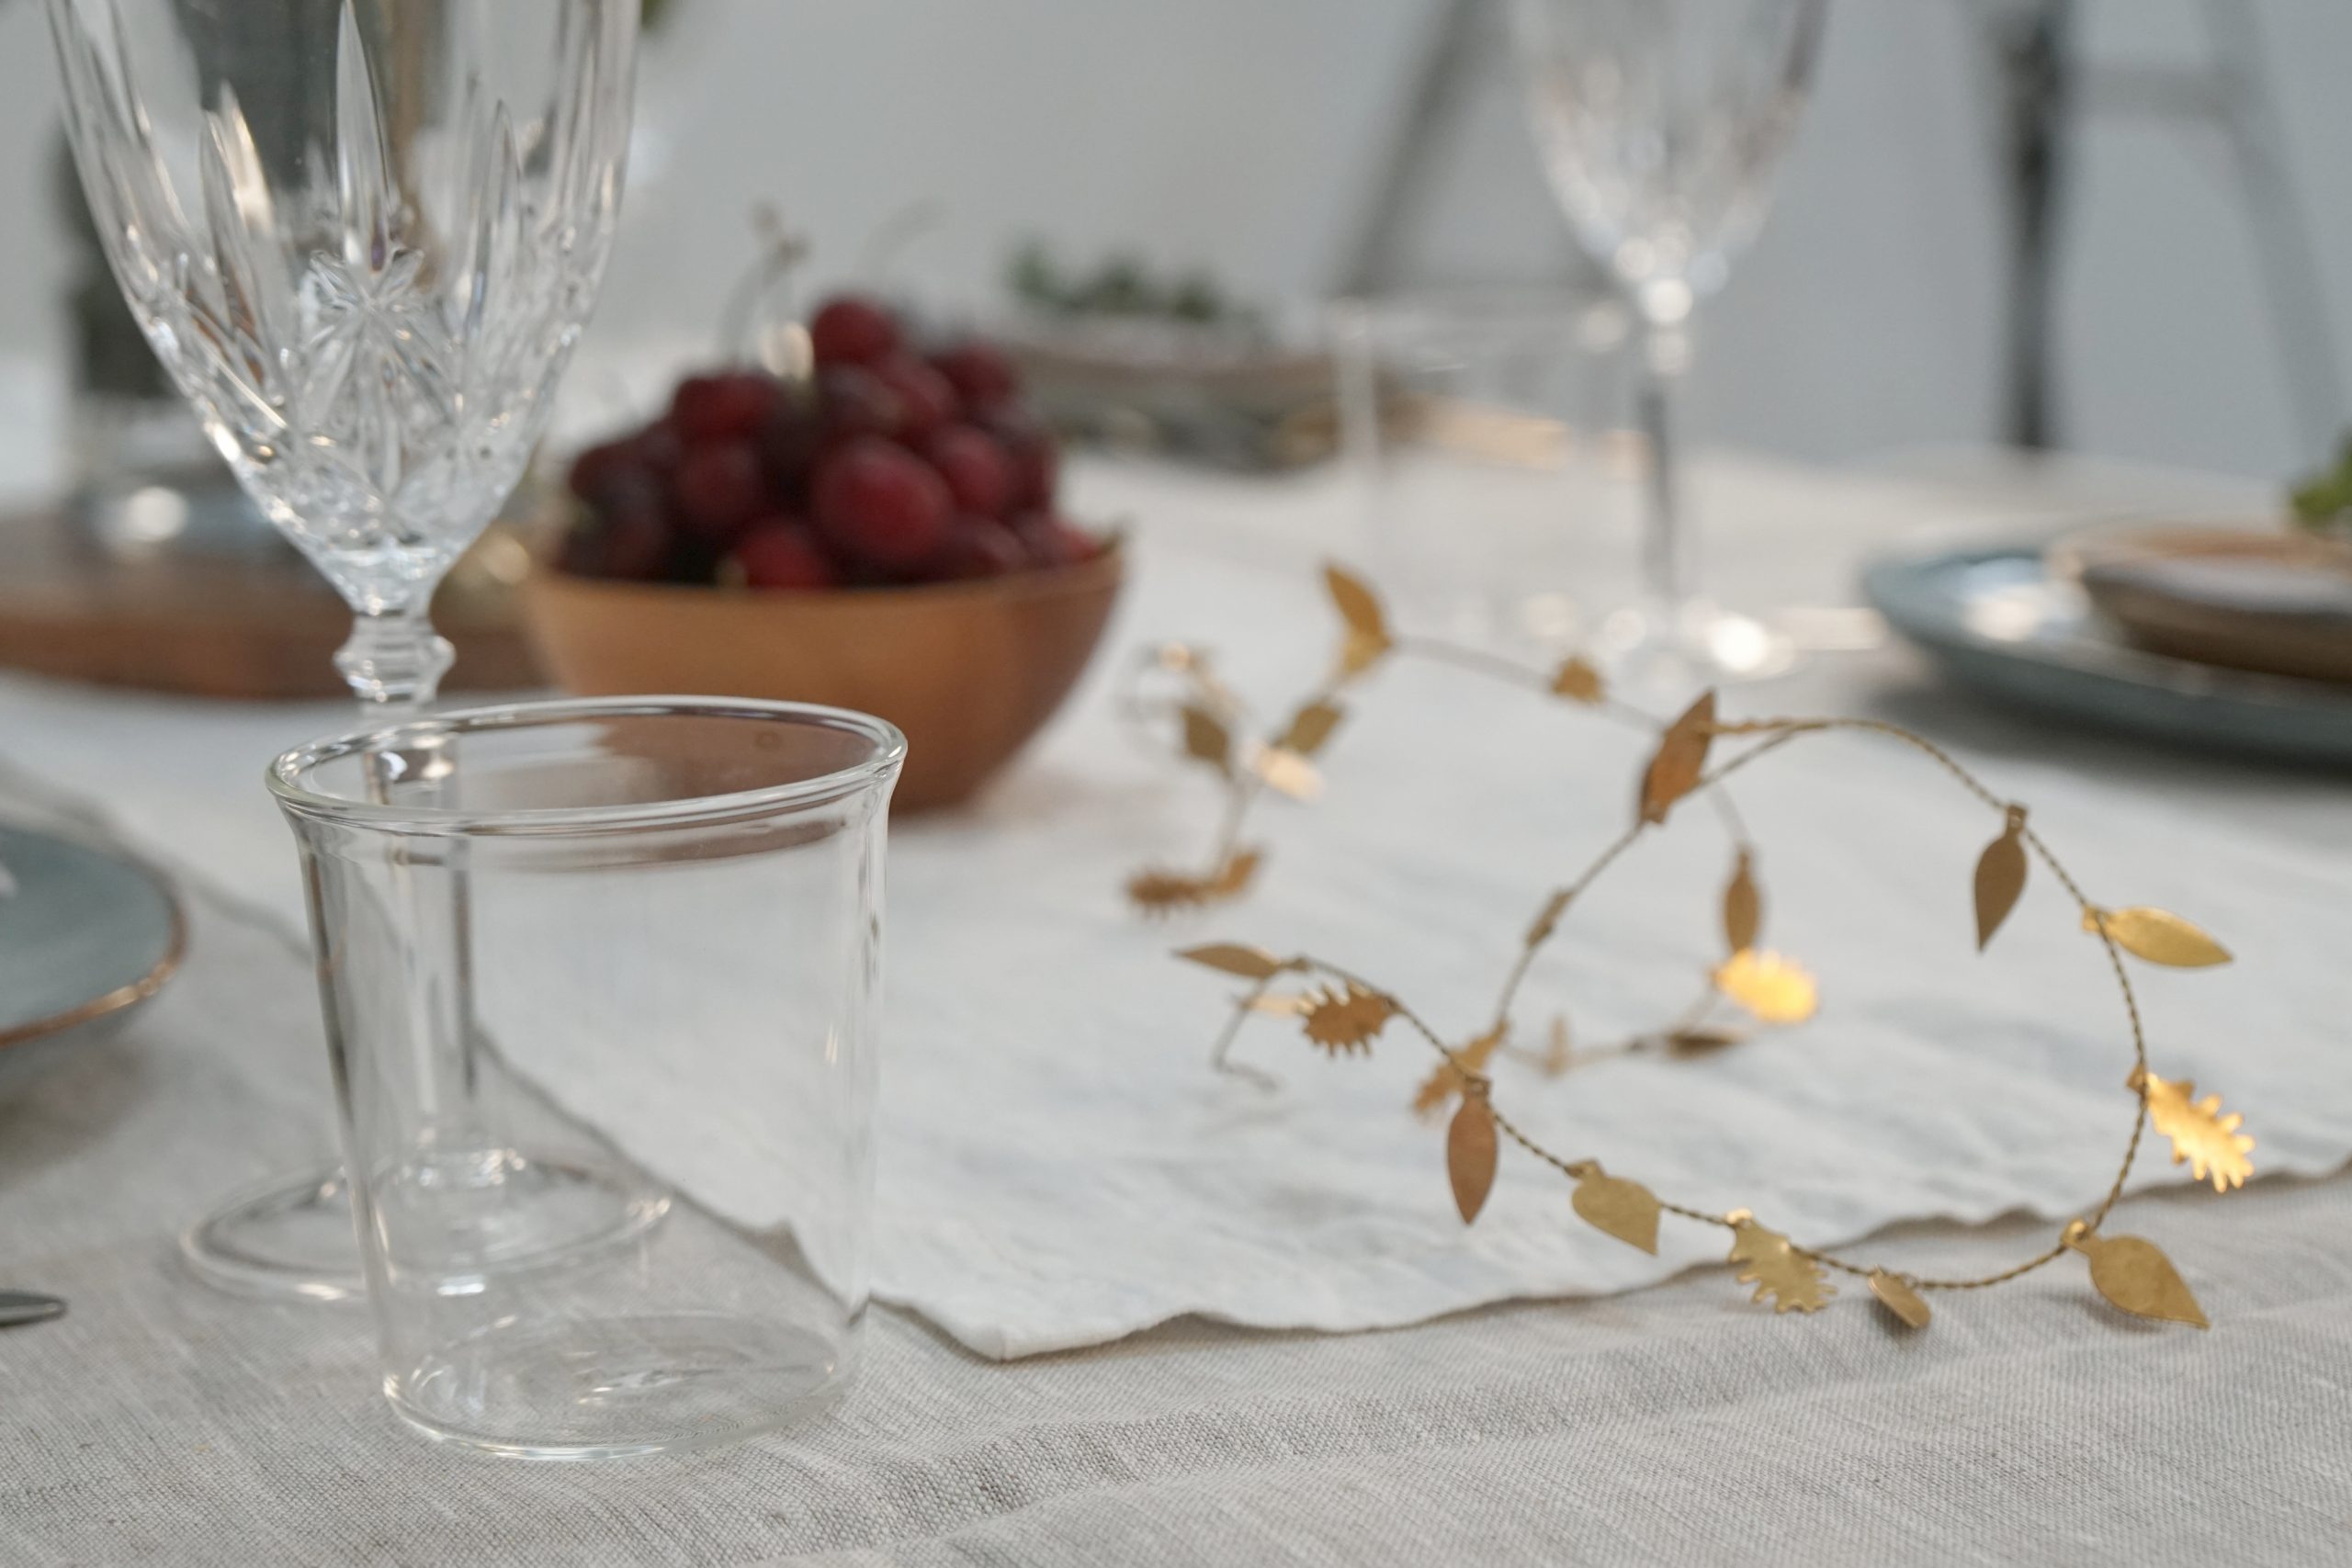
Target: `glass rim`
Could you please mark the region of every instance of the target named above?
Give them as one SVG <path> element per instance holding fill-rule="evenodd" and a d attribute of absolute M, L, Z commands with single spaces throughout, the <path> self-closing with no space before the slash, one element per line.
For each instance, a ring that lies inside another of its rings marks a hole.
<path fill-rule="evenodd" d="M 828 804 L 887 784 L 899 772 L 908 749 L 903 732 L 887 720 L 854 710 L 820 705 L 752 698 L 652 694 L 529 699 L 430 713 L 309 741 L 282 752 L 265 770 L 265 783 L 282 809 L 306 818 L 417 836 L 487 837 L 512 834 L 554 834 L 672 826 Z M 298 781 L 322 765 L 412 739 L 454 734 L 496 732 L 610 717 L 702 717 L 788 723 L 849 733 L 869 741 L 873 750 L 858 761 L 804 779 L 734 792 L 604 806 L 476 810 L 376 803 L 308 789 Z"/>

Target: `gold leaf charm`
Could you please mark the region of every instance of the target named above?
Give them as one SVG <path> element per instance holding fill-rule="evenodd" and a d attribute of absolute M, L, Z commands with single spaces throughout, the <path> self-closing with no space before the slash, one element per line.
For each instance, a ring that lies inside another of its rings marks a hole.
<path fill-rule="evenodd" d="M 1206 885 L 1207 891 L 1212 897 L 1226 898 L 1236 897 L 1247 890 L 1262 858 L 1257 849 L 1245 849 L 1234 851 Z"/>
<path fill-rule="evenodd" d="M 1187 704 L 1182 709 L 1184 750 L 1188 756 L 1209 765 L 1229 776 L 1232 771 L 1230 733 L 1223 721 L 1198 704 Z"/>
<path fill-rule="evenodd" d="M 1347 678 L 1360 675 L 1378 662 L 1393 646 L 1380 602 L 1367 585 L 1340 566 L 1326 564 L 1325 574 L 1326 587 L 1347 628 L 1340 659 L 1340 671 Z"/>
<path fill-rule="evenodd" d="M 2253 1171 L 2250 1155 L 2256 1140 L 2240 1132 L 2245 1118 L 2241 1112 L 2221 1113 L 2222 1098 L 2216 1093 L 2196 1101 L 2194 1080 L 2169 1080 L 2153 1073 L 2135 1072 L 2126 1085 L 2142 1089 L 2152 1123 L 2173 1143 L 2173 1164 L 2190 1163 L 2193 1179 L 2210 1179 L 2217 1193 L 2243 1185 Z"/>
<path fill-rule="evenodd" d="M 1324 987 L 1309 994 L 1304 1016 L 1304 1032 L 1310 1041 L 1334 1055 L 1369 1049 L 1370 1042 L 1382 1032 L 1394 1014 L 1394 1005 L 1385 996 L 1366 990 L 1351 981 L 1336 987 Z"/>
<path fill-rule="evenodd" d="M 1311 995 L 1269 992 L 1251 997 L 1248 1003 L 1249 1010 L 1266 1016 L 1280 1018 L 1300 1018 L 1308 1010 L 1313 999 Z"/>
<path fill-rule="evenodd" d="M 1728 1261 L 1744 1266 L 1736 1281 L 1757 1287 L 1750 1300 L 1760 1304 L 1770 1296 L 1777 1312 L 1799 1311 L 1808 1313 L 1819 1310 L 1836 1291 L 1827 1284 L 1819 1265 L 1795 1249 L 1787 1236 L 1758 1224 L 1747 1210 L 1738 1210 L 1726 1216 L 1736 1234 Z"/>
<path fill-rule="evenodd" d="M 1587 705 L 1594 705 L 1601 702 L 1604 693 L 1603 680 L 1598 669 L 1581 655 L 1568 657 L 1559 667 L 1551 681 L 1550 691 L 1554 694 Z"/>
<path fill-rule="evenodd" d="M 2211 1326 L 2190 1291 L 2164 1254 L 2153 1244 L 2138 1236 L 2104 1237 L 2091 1231 L 2079 1218 L 2069 1224 L 2062 1238 L 2064 1247 L 2086 1255 L 2092 1284 L 2110 1304 L 2136 1315 L 2207 1328 Z"/>
<path fill-rule="evenodd" d="M 1749 949 L 1739 952 L 1712 972 L 1712 981 L 1719 991 L 1764 1023 L 1782 1024 L 1801 1022 L 1813 1016 L 1818 1006 L 1818 989 L 1812 976 L 1800 965 L 1775 953 Z"/>
<path fill-rule="evenodd" d="M 1176 957 L 1228 974 L 1250 979 L 1270 979 L 1288 966 L 1272 954 L 1252 946 L 1230 943 L 1211 943 L 1178 951 Z"/>
<path fill-rule="evenodd" d="M 1600 1231 L 1646 1253 L 1656 1255 L 1661 1205 L 1658 1200 L 1640 1183 L 1607 1175 L 1597 1162 L 1584 1162 L 1571 1201 L 1576 1214 Z"/>
<path fill-rule="evenodd" d="M 2022 837 L 2025 817 L 2023 807 L 2013 805 L 2007 808 L 2007 823 L 2004 832 L 1984 850 L 1975 869 L 1973 885 L 1975 917 L 1980 952 L 1984 951 L 2019 897 L 2027 878 L 2028 865 Z"/>
<path fill-rule="evenodd" d="M 1681 1057 L 1705 1055 L 1742 1043 L 1747 1037 L 1737 1031 L 1716 1026 L 1696 1025 L 1672 1030 L 1664 1038 L 1668 1054 Z"/>
<path fill-rule="evenodd" d="M 1319 798 L 1323 788 L 1323 778 L 1308 758 L 1283 746 L 1259 748 L 1250 754 L 1250 770 L 1272 789 L 1292 799 L 1305 803 Z"/>
<path fill-rule="evenodd" d="M 1473 1223 L 1485 1203 L 1496 1179 L 1498 1147 L 1497 1126 L 1483 1082 L 1470 1082 L 1449 1127 L 1447 1137 L 1447 1169 L 1453 1195 L 1464 1224 Z"/>
<path fill-rule="evenodd" d="M 2093 907 L 2085 909 L 2083 930 L 2093 932 L 2102 930 L 2122 949 L 2151 963 L 2176 967 L 2206 967 L 2230 963 L 2232 954 L 2200 928 L 2177 915 L 2151 907 L 2134 907 L 2112 910 Z"/>
<path fill-rule="evenodd" d="M 1750 852 L 1744 848 L 1737 852 L 1734 873 L 1723 895 L 1723 923 L 1728 952 L 1735 954 L 1754 947 L 1759 933 L 1761 914 L 1760 895 L 1753 876 Z"/>
<path fill-rule="evenodd" d="M 1311 758 L 1321 749 L 1342 720 L 1345 711 L 1330 700 L 1318 700 L 1302 706 L 1294 716 L 1281 739 L 1275 743 L 1279 749 Z"/>
<path fill-rule="evenodd" d="M 1498 1027 L 1455 1049 L 1449 1059 L 1442 1061 L 1418 1089 L 1411 1106 L 1415 1112 L 1425 1116 L 1432 1114 L 1464 1091 L 1469 1080 L 1465 1074 L 1482 1073 L 1507 1036 L 1507 1025 Z"/>
<path fill-rule="evenodd" d="M 1233 897 L 1246 890 L 1261 859 L 1257 851 L 1246 849 L 1235 852 L 1213 874 L 1204 877 L 1157 868 L 1147 868 L 1131 877 L 1125 887 L 1130 899 L 1147 915 L 1159 917 Z"/>
<path fill-rule="evenodd" d="M 1663 824 L 1673 806 L 1694 788 L 1703 774 L 1715 721 L 1715 694 L 1711 691 L 1703 694 L 1668 727 L 1643 777 L 1640 798 L 1640 819 L 1650 824 Z"/>
<path fill-rule="evenodd" d="M 1873 1294 L 1893 1316 L 1910 1328 L 1922 1329 L 1928 1326 L 1931 1318 L 1931 1312 L 1926 1302 L 1906 1280 L 1883 1269 L 1873 1269 L 1869 1276 L 1869 1283 Z"/>

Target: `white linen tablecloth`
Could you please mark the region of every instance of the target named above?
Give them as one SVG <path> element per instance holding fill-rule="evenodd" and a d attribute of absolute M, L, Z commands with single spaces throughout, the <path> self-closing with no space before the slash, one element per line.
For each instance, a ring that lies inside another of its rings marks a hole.
<path fill-rule="evenodd" d="M 986 1356 L 1017 1355 L 1189 1322 L 1095 1354 L 994 1369 L 885 1314 L 862 1394 L 812 1433 L 695 1460 L 572 1475 L 469 1463 L 397 1435 L 368 1393 L 370 1348 L 357 1315 L 227 1302 L 188 1286 L 169 1263 L 168 1235 L 220 1190 L 314 1153 L 322 1092 L 307 962 L 288 931 L 290 858 L 254 780 L 259 756 L 339 713 L 180 708 L 12 681 L 0 685 L 0 755 L 204 874 L 190 968 L 125 1039 L 0 1111 L 0 1280 L 72 1297 L 66 1323 L 0 1338 L 0 1562 L 1428 1562 L 1443 1541 L 1497 1562 L 1770 1560 L 1804 1540 L 1905 1561 L 2192 1558 L 2306 1561 L 2342 1542 L 2351 1450 L 2325 1390 L 2346 1376 L 2352 1212 L 2339 1183 L 2129 1203 L 2117 1224 L 2160 1237 L 2220 1325 L 2210 1337 L 2118 1324 L 2067 1264 L 1996 1292 L 1944 1302 L 1929 1336 L 1896 1341 L 1857 1302 L 1807 1322 L 1750 1309 L 1718 1269 L 1624 1302 L 1493 1310 L 1370 1339 L 1248 1337 L 1202 1325 L 1376 1327 L 1519 1296 L 1623 1288 L 1715 1253 L 1715 1233 L 1675 1242 L 1658 1266 L 1575 1224 L 1555 1178 L 1510 1161 L 1489 1213 L 1465 1236 L 1446 1203 L 1434 1135 L 1401 1112 L 1425 1062 L 1392 1039 L 1369 1065 L 1326 1065 L 1273 1025 L 1244 1048 L 1288 1081 L 1273 1098 L 1205 1074 L 1223 991 L 1116 908 L 1115 880 L 1134 859 L 1192 845 L 1212 802 L 1109 729 L 1099 683 L 1041 750 L 969 817 L 907 827 L 893 847 L 891 1002 L 878 1286 Z M 1964 930 L 1966 868 L 1989 829 L 1907 760 L 1839 739 L 1791 752 L 1743 798 L 1763 847 L 1775 936 L 1820 969 L 1831 1003 L 1822 1022 L 1702 1066 L 1609 1066 L 1559 1086 L 1508 1077 L 1501 1091 L 1547 1132 L 1677 1197 L 1751 1207 L 1811 1240 L 1858 1235 L 1903 1218 L 2065 1213 L 2098 1195 L 2128 1114 L 2112 992 L 2031 898 L 2002 942 L 2015 991 L 1978 984 Z M 2335 782 L 2190 763 L 1947 707 L 1894 663 L 1817 670 L 1769 697 L 1775 709 L 1889 711 L 1957 735 L 2103 897 L 2181 908 L 2233 942 L 2240 966 L 2149 985 L 2157 1063 L 2221 1088 L 2252 1117 L 2264 1171 L 2332 1169 L 2346 1153 L 2341 981 L 2330 964 L 2352 829 Z M 1265 818 L 1276 852 L 1261 897 L 1194 931 L 1313 950 L 1365 970 L 1442 1019 L 1474 1018 L 1541 887 L 1581 861 L 1622 809 L 1639 747 L 1589 724 L 1427 672 L 1397 671 L 1331 751 L 1329 800 Z M 1150 510 L 1138 589 L 1119 636 L 1208 636 L 1248 686 L 1276 697 L 1312 672 L 1328 634 L 1305 565 L 1334 528 L 1330 499 L 1109 470 L 1089 483 Z M 1722 846 L 1692 823 L 1549 980 L 1591 1039 L 1679 1003 L 1704 944 Z M 1859 539 L 1942 504 L 1955 522 L 1993 510 L 1939 489 L 1723 464 L 1712 477 L 1764 511 L 1807 518 L 1741 578 L 1758 594 L 1837 592 Z M 1892 1239 L 1897 1260 L 1973 1269 L 2021 1257 L 2047 1232 L 2010 1224 Z M 1481 795 L 1426 759 L 1484 751 L 1516 773 Z M 1003 901 L 978 953 L 959 917 L 978 886 Z"/>

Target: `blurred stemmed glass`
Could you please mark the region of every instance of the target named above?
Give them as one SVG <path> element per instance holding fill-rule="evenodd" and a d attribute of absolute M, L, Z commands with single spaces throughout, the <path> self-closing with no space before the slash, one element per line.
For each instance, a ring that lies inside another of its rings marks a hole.
<path fill-rule="evenodd" d="M 1604 622 L 1600 649 L 1633 684 L 1656 689 L 1775 674 L 1792 661 L 1789 640 L 1754 619 L 1724 611 L 1699 592 L 1696 536 L 1684 510 L 1669 404 L 1672 386 L 1690 359 L 1690 322 L 1697 302 L 1724 282 L 1730 258 L 1759 227 L 1777 164 L 1797 121 L 1824 20 L 1826 0 L 1513 0 L 1514 36 L 1525 75 L 1534 135 L 1550 183 L 1579 242 L 1626 294 L 1642 326 L 1640 420 L 1650 451 L 1650 487 L 1643 551 L 1644 596 Z"/>
<path fill-rule="evenodd" d="M 453 655 L 428 620 L 433 591 L 518 483 L 548 420 L 554 390 L 594 304 L 617 217 L 629 123 L 639 0 L 47 0 L 70 140 L 110 267 L 156 353 L 243 487 L 354 609 L 354 632 L 335 658 L 369 725 L 430 704 Z M 407 1087 L 435 1108 L 444 1146 L 421 1152 L 417 1180 L 503 1190 L 534 1183 L 551 1202 L 484 1204 L 481 1247 L 510 1254 L 637 1223 L 642 1215 L 597 1172 L 470 1145 L 468 1098 L 483 1090 L 469 993 L 463 897 L 420 918 L 413 965 L 439 1003 L 446 1080 Z M 247 1289 L 328 1300 L 357 1292 L 357 1254 L 339 1167 L 243 1192 L 188 1233 L 183 1250 L 208 1279 Z M 387 778 L 455 778 L 447 757 L 390 751 L 378 761 Z"/>

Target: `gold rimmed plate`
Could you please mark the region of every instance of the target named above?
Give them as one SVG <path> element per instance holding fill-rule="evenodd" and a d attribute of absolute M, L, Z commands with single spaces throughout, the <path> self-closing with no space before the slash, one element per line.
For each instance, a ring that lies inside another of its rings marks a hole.
<path fill-rule="evenodd" d="M 186 919 L 176 898 L 161 875 L 114 851 L 35 830 L 0 825 L 0 1097 L 14 1092 L 74 1050 L 114 1031 L 168 981 L 179 965 L 186 943 Z"/>

